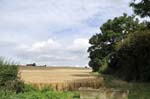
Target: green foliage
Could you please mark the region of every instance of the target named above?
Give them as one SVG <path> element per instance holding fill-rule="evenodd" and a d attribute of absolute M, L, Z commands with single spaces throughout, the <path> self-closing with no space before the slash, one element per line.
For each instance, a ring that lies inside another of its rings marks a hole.
<path fill-rule="evenodd" d="M 30 89 L 32 90 L 29 90 L 23 93 L 20 93 L 16 94 L 15 92 L 6 90 L 4 91 L 0 91 L 0 97 L 1 97 L 0 99 L 79 99 L 79 96 L 80 95 L 70 92 L 60 92 L 52 91 L 47 89 L 45 90 L 46 89 L 40 90 L 36 90 Z M 78 97 L 78 98 L 74 98 L 74 97 Z"/>
<path fill-rule="evenodd" d="M 139 23 L 139 21 L 137 18 L 136 20 L 134 16 L 127 16 L 127 14 L 122 15 L 124 16 L 117 17 L 112 20 L 109 20 L 100 27 L 101 33 L 95 35 L 90 38 L 89 42 L 91 45 L 88 50 L 89 54 L 90 62 L 89 61 L 89 66 L 92 67 L 93 71 L 99 71 L 99 68 L 102 67 L 103 64 L 105 64 L 104 58 L 108 57 L 107 58 L 107 62 L 109 62 L 110 59 L 108 58 L 111 58 L 115 51 L 115 46 L 117 42 L 123 40 L 125 37 L 126 39 L 127 34 L 131 33 L 138 30 L 142 30 L 145 29 L 145 24 L 143 23 Z"/>
<path fill-rule="evenodd" d="M 16 80 L 18 72 L 18 67 L 15 65 L 9 65 L 11 64 L 4 62 L 1 58 L 0 63 L 0 85 L 2 85 L 6 82 L 12 80 Z"/>
<path fill-rule="evenodd" d="M 128 35 L 128 36 L 122 43 L 122 41 L 118 43 L 117 47 L 116 56 L 113 58 L 116 60 L 116 64 L 113 64 L 113 67 L 110 68 L 114 69 L 114 74 L 118 75 L 117 76 L 129 81 L 150 81 L 150 48 L 150 31 L 148 30 L 146 31 L 139 31 L 133 34 Z"/>
<path fill-rule="evenodd" d="M 105 78 L 105 87 L 109 88 L 113 88 L 120 89 L 129 90 L 129 92 L 128 99 L 149 99 L 150 93 L 150 84 L 148 83 L 143 83 L 131 82 L 127 82 L 122 80 L 110 75 L 103 75 Z"/>
<path fill-rule="evenodd" d="M 130 5 L 132 8 L 133 6 L 133 12 L 134 10 L 135 14 L 139 15 L 143 18 L 144 17 L 148 17 L 146 16 L 150 17 L 150 0 L 140 0 L 139 2 L 135 2 L 138 0 L 133 0 Z"/>
<path fill-rule="evenodd" d="M 39 91 L 39 89 L 35 87 L 31 86 L 33 85 L 28 84 L 24 84 L 23 92 L 30 92 L 35 91 Z"/>
<path fill-rule="evenodd" d="M 104 58 L 103 61 L 103 63 L 100 69 L 99 70 L 100 73 L 102 73 L 108 69 L 108 61 L 107 63 L 108 59 L 106 58 Z"/>
<path fill-rule="evenodd" d="M 101 66 L 101 60 L 97 58 L 93 58 L 95 59 L 91 59 L 89 63 L 90 67 L 91 65 L 94 73 L 95 72 L 98 71 L 100 66 Z"/>
<path fill-rule="evenodd" d="M 0 99 L 14 99 L 12 98 L 15 94 L 15 92 L 8 90 L 0 90 Z"/>
<path fill-rule="evenodd" d="M 0 58 L 0 89 L 7 90 L 16 90 L 14 91 L 19 92 L 23 90 L 24 84 L 23 82 L 19 80 L 18 75 L 18 66 L 12 62 L 5 61 L 5 60 L 4 58 Z"/>

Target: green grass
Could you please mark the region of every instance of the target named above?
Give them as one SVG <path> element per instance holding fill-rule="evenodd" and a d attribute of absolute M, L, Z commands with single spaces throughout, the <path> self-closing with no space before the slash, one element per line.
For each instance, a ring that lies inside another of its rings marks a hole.
<path fill-rule="evenodd" d="M 90 74 L 94 76 L 99 76 L 100 75 L 99 72 L 91 72 Z"/>
<path fill-rule="evenodd" d="M 24 92 L 16 93 L 15 91 L 11 90 L 1 90 L 0 88 L 0 99 L 79 99 L 80 97 L 80 95 L 79 94 L 75 92 L 71 92 L 67 91 L 66 92 L 62 91 L 55 91 L 51 88 L 50 87 L 46 87 L 40 90 L 41 89 L 36 88 L 31 85 L 29 85 L 25 84 L 23 91 Z"/>
<path fill-rule="evenodd" d="M 128 99 L 150 99 L 150 83 L 144 83 L 130 82 L 123 81 L 117 78 L 112 77 L 114 76 L 103 75 L 103 76 L 105 79 L 105 86 L 109 88 L 118 88 L 122 89 L 129 90 L 129 94 Z"/>
<path fill-rule="evenodd" d="M 20 93 L 16 94 L 16 93 L 12 91 L 8 91 L 8 90 L 6 91 L 0 91 L 0 99 L 79 99 L 79 95 L 75 93 L 71 92 L 57 92 L 59 91 L 55 92 L 57 91 L 48 90 L 42 91 L 38 90 L 25 92 L 24 93 Z"/>

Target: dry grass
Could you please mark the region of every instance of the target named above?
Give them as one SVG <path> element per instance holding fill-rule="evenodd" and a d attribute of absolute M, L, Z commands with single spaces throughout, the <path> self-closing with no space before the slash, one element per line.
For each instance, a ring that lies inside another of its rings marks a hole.
<path fill-rule="evenodd" d="M 91 70 L 92 69 L 76 68 L 58 67 L 21 67 L 20 70 L 20 75 L 21 79 L 25 81 L 25 83 L 29 83 L 36 87 L 41 88 L 46 87 L 44 86 L 49 86 L 57 90 L 78 90 L 78 88 L 83 87 L 87 87 L 98 88 L 103 85 L 102 81 L 103 82 L 102 78 L 98 78 L 90 74 Z"/>

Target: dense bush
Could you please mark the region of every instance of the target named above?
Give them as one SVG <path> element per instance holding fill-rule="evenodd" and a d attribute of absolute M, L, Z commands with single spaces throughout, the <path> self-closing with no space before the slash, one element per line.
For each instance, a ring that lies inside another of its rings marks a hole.
<path fill-rule="evenodd" d="M 18 66 L 12 62 L 5 61 L 3 58 L 0 58 L 0 89 L 7 90 L 15 90 L 17 92 L 21 92 L 23 90 L 24 84 L 23 82 L 19 80 L 18 73 Z"/>
<path fill-rule="evenodd" d="M 148 30 L 146 31 L 140 31 L 136 33 L 128 35 L 128 36 L 125 40 L 118 43 L 116 49 L 116 54 L 114 56 L 113 60 L 111 60 L 111 63 L 109 67 L 115 72 L 110 71 L 113 73 L 119 77 L 120 77 L 126 80 L 131 81 L 150 81 L 150 31 Z"/>

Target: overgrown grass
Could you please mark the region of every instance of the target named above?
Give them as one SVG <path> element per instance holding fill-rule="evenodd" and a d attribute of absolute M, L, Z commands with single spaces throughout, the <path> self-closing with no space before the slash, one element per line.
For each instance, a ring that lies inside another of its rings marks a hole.
<path fill-rule="evenodd" d="M 0 99 L 79 99 L 80 97 L 81 96 L 77 93 L 71 92 L 58 91 L 54 91 L 50 88 L 46 87 L 40 90 L 36 88 L 31 85 L 25 85 L 24 88 L 23 92 L 17 93 L 15 91 L 11 90 L 0 90 Z"/>
<path fill-rule="evenodd" d="M 43 90 L 30 91 L 22 93 L 20 93 L 16 94 L 16 93 L 12 91 L 8 91 L 9 90 L 5 91 L 0 91 L 0 97 L 1 97 L 0 99 L 79 99 L 79 95 L 71 92 L 59 92 L 57 91 L 58 92 L 50 90 L 41 91 Z"/>
<path fill-rule="evenodd" d="M 128 99 L 150 99 L 150 83 L 144 83 L 130 82 L 123 81 L 119 79 L 109 75 L 110 76 L 106 75 L 103 75 L 103 76 L 105 79 L 105 86 L 109 88 L 118 88 L 122 89 L 129 90 L 129 94 Z"/>

